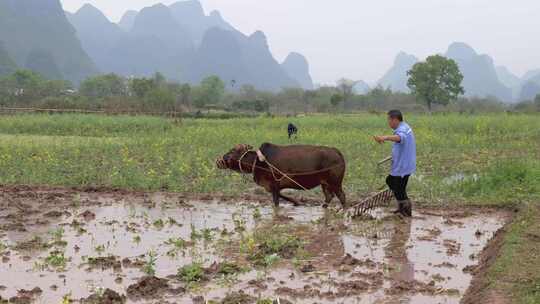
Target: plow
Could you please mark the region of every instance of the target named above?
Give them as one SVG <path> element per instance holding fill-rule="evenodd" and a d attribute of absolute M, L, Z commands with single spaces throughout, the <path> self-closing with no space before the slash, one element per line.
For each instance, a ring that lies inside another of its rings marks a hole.
<path fill-rule="evenodd" d="M 361 216 L 377 208 L 388 207 L 393 199 L 393 195 L 392 191 L 388 189 L 389 190 L 384 190 L 377 193 L 355 204 L 345 211 L 349 217 L 354 218 Z"/>

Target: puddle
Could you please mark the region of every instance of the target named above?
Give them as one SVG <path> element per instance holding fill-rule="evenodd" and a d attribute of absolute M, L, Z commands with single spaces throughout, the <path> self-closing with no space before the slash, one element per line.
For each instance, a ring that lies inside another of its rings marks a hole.
<path fill-rule="evenodd" d="M 449 212 L 438 210 L 418 210 L 410 221 L 388 215 L 383 209 L 376 212 L 376 220 L 346 222 L 324 213 L 322 208 L 314 206 L 295 207 L 285 204 L 276 214 L 271 205 L 246 202 L 186 201 L 174 195 L 156 194 L 149 198 L 131 194 L 67 193 L 35 193 L 30 191 L 11 193 L 0 199 L 0 248 L 2 259 L 0 266 L 0 297 L 7 299 L 16 296 L 19 289 L 31 290 L 38 286 L 42 292 L 34 297 L 34 303 L 61 303 L 63 298 L 80 299 L 109 288 L 124 296 L 128 287 L 144 277 L 150 254 L 156 256 L 152 266 L 156 277 L 166 279 L 171 288 L 179 288 L 176 293 L 160 293 L 142 302 L 128 296 L 127 303 L 145 303 L 162 300 L 174 303 L 192 303 L 195 296 L 219 302 L 229 293 L 241 291 L 256 298 L 288 299 L 293 303 L 458 303 L 472 280 L 468 270 L 477 263 L 477 257 L 492 236 L 506 222 L 506 214 L 494 211 Z M 300 259 L 296 257 L 283 258 L 267 269 L 244 263 L 239 243 L 254 231 L 276 226 L 290 229 L 292 235 L 300 233 L 307 256 Z M 178 268 L 199 261 L 206 268 L 211 268 L 213 263 L 233 262 L 243 266 L 243 272 L 231 276 L 215 275 L 205 282 L 187 285 L 177 278 Z M 50 246 L 24 250 L 21 244 L 38 236 Z M 64 259 L 50 258 L 54 251 L 63 252 Z M 50 266 L 55 262 L 66 265 L 58 267 Z"/>
<path fill-rule="evenodd" d="M 457 173 L 453 175 L 445 178 L 444 177 L 443 182 L 447 185 L 453 185 L 467 181 L 471 181 L 475 182 L 479 180 L 480 178 L 481 177 L 477 174 L 470 174 L 468 175 L 464 173 Z"/>

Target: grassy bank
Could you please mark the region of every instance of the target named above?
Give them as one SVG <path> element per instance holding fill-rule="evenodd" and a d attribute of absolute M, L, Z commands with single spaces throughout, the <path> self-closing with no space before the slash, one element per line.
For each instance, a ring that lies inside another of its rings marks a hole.
<path fill-rule="evenodd" d="M 527 204 L 522 210 L 511 225 L 505 236 L 504 242 L 500 252 L 499 257 L 489 271 L 488 276 L 489 283 L 488 290 L 494 290 L 510 299 L 513 299 L 513 303 L 528 304 L 535 304 L 540 303 L 540 259 L 538 254 L 540 251 L 540 204 Z"/>
<path fill-rule="evenodd" d="M 257 146 L 264 142 L 287 144 L 286 125 L 291 120 L 300 128 L 298 143 L 329 145 L 341 149 L 348 160 L 346 188 L 350 195 L 361 195 L 383 186 L 387 168 L 378 168 L 376 163 L 390 154 L 390 144 L 382 146 L 371 141 L 370 135 L 388 133 L 384 116 L 370 114 L 349 116 L 317 116 L 297 118 L 265 118 L 220 120 L 188 119 L 179 124 L 157 117 L 28 114 L 2 117 L 0 121 L 0 184 L 41 184 L 61 186 L 85 186 L 89 185 L 146 190 L 164 190 L 182 192 L 212 192 L 241 193 L 252 187 L 252 183 L 244 183 L 239 176 L 214 169 L 214 160 L 237 143 L 247 143 Z M 418 172 L 411 182 L 411 191 L 416 199 L 434 203 L 448 203 L 502 204 L 539 200 L 540 168 L 540 121 L 535 115 L 508 115 L 502 114 L 474 116 L 453 114 L 449 115 L 416 115 L 407 118 L 415 130 L 418 143 Z"/>

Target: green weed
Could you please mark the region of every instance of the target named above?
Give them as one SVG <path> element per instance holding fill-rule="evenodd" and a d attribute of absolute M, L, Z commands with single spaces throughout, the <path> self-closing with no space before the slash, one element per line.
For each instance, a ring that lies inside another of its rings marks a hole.
<path fill-rule="evenodd" d="M 186 265 L 178 269 L 178 276 L 183 282 L 190 283 L 199 282 L 203 280 L 204 278 L 204 269 L 200 263 L 191 263 L 193 264 Z"/>
<path fill-rule="evenodd" d="M 142 271 L 146 274 L 150 276 L 154 276 L 156 272 L 155 269 L 156 264 L 157 260 L 157 255 L 154 251 L 150 251 L 147 255 L 147 259 L 142 269 Z"/>
<path fill-rule="evenodd" d="M 65 257 L 63 252 L 55 251 L 53 251 L 49 253 L 49 254 L 45 259 L 44 261 L 46 265 L 49 265 L 55 268 L 62 269 L 66 267 L 67 261 L 66 257 Z"/>

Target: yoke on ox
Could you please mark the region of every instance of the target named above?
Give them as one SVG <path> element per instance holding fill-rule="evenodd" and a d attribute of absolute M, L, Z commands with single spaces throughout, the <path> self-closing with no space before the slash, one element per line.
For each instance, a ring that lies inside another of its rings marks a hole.
<path fill-rule="evenodd" d="M 272 194 L 274 204 L 279 207 L 279 200 L 283 199 L 297 205 L 299 204 L 295 199 L 285 196 L 280 192 L 284 189 L 309 190 L 321 186 L 325 196 L 325 209 L 336 195 L 342 204 L 343 210 L 347 208 L 346 197 L 342 187 L 346 166 L 345 160 L 341 152 L 334 148 L 319 146 L 301 145 L 281 146 L 265 143 L 256 152 L 251 146 L 244 144 L 238 145 L 220 158 L 216 162 L 218 168 L 232 170 L 244 174 L 252 174 L 255 183 L 259 185 Z"/>

